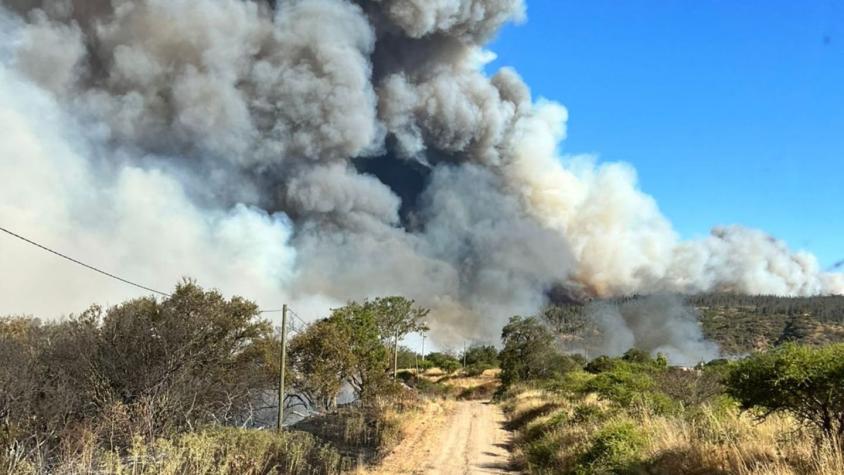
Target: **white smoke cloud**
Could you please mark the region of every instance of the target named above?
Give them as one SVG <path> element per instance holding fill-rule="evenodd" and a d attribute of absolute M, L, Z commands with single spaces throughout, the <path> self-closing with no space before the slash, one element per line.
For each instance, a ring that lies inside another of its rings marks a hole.
<path fill-rule="evenodd" d="M 0 221 L 6 226 L 80 259 L 166 292 L 183 276 L 195 277 L 228 293 L 247 295 L 268 302 L 280 301 L 285 284 L 292 280 L 296 252 L 288 246 L 292 228 L 286 217 L 241 205 L 225 210 L 205 210 L 192 205 L 179 182 L 159 170 L 125 166 L 107 174 L 95 169 L 91 157 L 97 154 L 83 133 L 49 95 L 24 81 L 6 67 L 0 65 Z M 48 319 L 83 310 L 95 302 L 116 304 L 128 297 L 149 294 L 84 270 L 73 264 L 5 236 L 0 243 L 0 268 L 4 269 L 0 290 L 4 314 L 32 314 Z"/>
<path fill-rule="evenodd" d="M 493 338 L 507 316 L 540 311 L 550 288 L 564 286 L 603 296 L 664 291 L 692 292 L 718 289 L 790 295 L 844 293 L 843 274 L 822 272 L 815 258 L 754 230 L 724 226 L 703 240 L 682 241 L 651 197 L 639 190 L 634 169 L 626 164 L 601 164 L 589 157 L 562 157 L 557 149 L 566 134 L 567 110 L 548 100 L 532 101 L 528 87 L 511 68 L 486 77 L 483 44 L 505 21 L 518 21 L 526 8 L 521 0 L 279 0 L 274 8 L 260 0 L 4 0 L 0 12 L 0 223 L 153 287 L 168 288 L 183 275 L 270 306 L 289 299 L 319 316 L 343 300 L 390 294 L 405 294 L 431 307 L 442 342 L 465 337 Z M 80 309 L 94 301 L 114 302 L 139 294 L 4 239 L 0 244 L 0 263 L 7 269 L 0 292 L 1 313 L 27 312 L 49 317 Z"/>
<path fill-rule="evenodd" d="M 587 338 L 583 348 L 575 348 L 586 352 L 588 356 L 608 355 L 619 356 L 631 348 L 637 348 L 653 355 L 660 353 L 664 354 L 672 364 L 689 367 L 718 358 L 720 351 L 717 344 L 705 340 L 696 316 L 677 296 L 667 295 L 656 295 L 616 303 L 597 301 L 584 307 L 584 316 L 598 328 L 598 333 Z"/>

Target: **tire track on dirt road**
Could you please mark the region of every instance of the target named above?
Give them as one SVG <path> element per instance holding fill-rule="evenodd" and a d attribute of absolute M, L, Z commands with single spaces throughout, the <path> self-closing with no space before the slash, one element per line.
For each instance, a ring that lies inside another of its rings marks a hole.
<path fill-rule="evenodd" d="M 506 419 L 499 406 L 485 401 L 463 401 L 453 404 L 453 410 L 436 418 L 423 427 L 418 432 L 401 444 L 371 473 L 378 474 L 414 474 L 437 475 L 468 474 L 505 474 L 516 473 L 511 467 L 511 460 L 509 450 L 511 435 L 505 428 Z"/>

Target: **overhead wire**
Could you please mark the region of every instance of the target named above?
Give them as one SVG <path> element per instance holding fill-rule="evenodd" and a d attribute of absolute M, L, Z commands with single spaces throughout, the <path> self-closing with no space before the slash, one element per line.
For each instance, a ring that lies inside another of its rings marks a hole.
<path fill-rule="evenodd" d="M 0 231 L 29 244 L 69 261 L 93 271 L 126 284 L 166 297 L 172 297 L 171 294 L 137 283 L 104 270 L 46 246 L 4 227 L 0 226 Z M 259 310 L 259 313 L 268 313 L 281 312 L 283 309 L 268 309 L 264 310 Z"/>
<path fill-rule="evenodd" d="M 172 296 L 170 294 L 142 285 L 96 267 L 88 264 L 36 242 L 12 231 L 0 226 L 1 231 L 30 244 L 55 255 L 96 272 L 111 278 L 144 290 L 168 297 Z"/>

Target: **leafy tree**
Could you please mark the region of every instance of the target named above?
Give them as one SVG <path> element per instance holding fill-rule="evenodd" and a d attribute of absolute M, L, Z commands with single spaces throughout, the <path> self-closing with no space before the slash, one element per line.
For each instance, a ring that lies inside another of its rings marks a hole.
<path fill-rule="evenodd" d="M 398 354 L 397 349 L 398 341 L 408 334 L 414 332 L 423 332 L 429 330 L 424 320 L 430 310 L 416 306 L 414 301 L 400 296 L 391 296 L 389 297 L 379 297 L 372 301 L 365 301 L 363 305 L 375 313 L 382 341 L 392 347 L 391 353 L 393 358 L 394 370 L 398 370 Z"/>
<path fill-rule="evenodd" d="M 345 333 L 331 320 L 320 320 L 310 325 L 291 339 L 288 352 L 288 359 L 290 364 L 292 385 L 295 389 L 291 397 L 302 398 L 304 403 L 313 408 L 330 409 L 336 406 L 336 398 L 340 391 L 344 382 L 352 372 L 355 359 Z"/>
<path fill-rule="evenodd" d="M 429 309 L 416 306 L 415 301 L 398 296 L 378 297 L 371 301 L 365 301 L 363 306 L 368 307 L 375 313 L 381 338 L 386 342 L 395 339 L 399 340 L 410 333 L 427 331 L 429 329 L 423 319 L 429 314 Z"/>
<path fill-rule="evenodd" d="M 454 356 L 446 353 L 436 352 L 427 354 L 426 361 L 430 362 L 432 366 L 440 369 L 447 373 L 451 373 L 457 370 L 461 365 L 460 361 Z"/>
<path fill-rule="evenodd" d="M 589 373 L 598 374 L 603 372 L 612 370 L 615 366 L 616 360 L 606 355 L 602 355 L 597 357 L 592 360 L 586 365 L 584 369 Z"/>
<path fill-rule="evenodd" d="M 310 407 L 333 408 L 335 398 L 346 381 L 353 387 L 359 398 L 367 400 L 379 393 L 389 382 L 388 371 L 392 346 L 396 338 L 400 338 L 410 332 L 427 330 L 423 320 L 428 313 L 427 309 L 417 307 L 413 301 L 400 297 L 386 297 L 360 302 L 350 302 L 344 306 L 333 310 L 329 317 L 314 324 L 291 340 L 290 357 L 295 387 Z M 406 349 L 404 363 L 414 362 L 413 353 Z"/>
<path fill-rule="evenodd" d="M 335 325 L 341 333 L 344 344 L 348 349 L 348 371 L 345 375 L 346 379 L 353 387 L 359 398 L 366 400 L 376 395 L 381 387 L 387 384 L 388 354 L 381 331 L 381 317 L 374 307 L 367 302 L 361 303 L 351 302 L 344 306 L 333 310 L 328 320 L 331 325 Z"/>
<path fill-rule="evenodd" d="M 633 363 L 651 363 L 653 360 L 648 352 L 637 348 L 631 348 L 622 355 L 622 360 Z"/>
<path fill-rule="evenodd" d="M 397 360 L 398 368 L 405 368 L 403 369 L 415 368 L 418 363 L 421 363 L 421 355 L 420 355 L 406 347 L 402 346 L 399 346 L 398 351 L 398 356 Z"/>
<path fill-rule="evenodd" d="M 558 365 L 561 356 L 555 348 L 555 338 L 551 331 L 534 317 L 527 318 L 516 316 L 511 318 L 508 324 L 503 328 L 502 337 L 504 347 L 499 356 L 502 371 L 501 378 L 502 382 L 507 385 L 517 381 L 546 378 L 562 372 Z"/>
<path fill-rule="evenodd" d="M 467 366 L 482 365 L 489 367 L 495 367 L 499 365 L 498 356 L 498 351 L 493 345 L 475 345 L 466 350 L 465 361 Z"/>
<path fill-rule="evenodd" d="M 728 374 L 726 382 L 728 393 L 737 399 L 744 409 L 758 408 L 764 411 L 762 417 L 778 412 L 786 412 L 818 428 L 827 436 L 844 436 L 844 344 L 836 344 L 818 348 L 789 343 L 771 351 L 753 355 L 737 363 Z"/>

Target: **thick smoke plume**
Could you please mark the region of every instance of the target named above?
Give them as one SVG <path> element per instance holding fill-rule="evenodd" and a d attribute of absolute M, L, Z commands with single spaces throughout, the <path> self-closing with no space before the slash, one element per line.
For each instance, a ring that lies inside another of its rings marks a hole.
<path fill-rule="evenodd" d="M 584 332 L 585 338 L 576 344 L 570 345 L 569 349 L 579 351 L 589 356 L 608 355 L 620 355 L 631 348 L 637 348 L 652 354 L 663 353 L 673 364 L 691 366 L 717 358 L 720 352 L 717 344 L 704 339 L 697 317 L 692 309 L 688 308 L 678 296 L 665 294 L 625 300 L 621 302 L 603 301 L 595 301 L 585 306 L 584 315 L 592 330 Z"/>
<path fill-rule="evenodd" d="M 567 110 L 559 104 L 533 98 L 516 71 L 504 68 L 490 77 L 483 72 L 490 55 L 482 46 L 504 22 L 522 20 L 526 9 L 521 0 L 177 0 L 1 0 L 0 19 L 0 223 L 81 258 L 154 286 L 167 288 L 184 275 L 271 306 L 283 300 L 320 312 L 347 299 L 394 293 L 407 295 L 433 308 L 439 337 L 494 338 L 505 317 L 539 311 L 552 287 L 598 296 L 667 291 L 691 292 L 713 290 L 791 295 L 844 293 L 843 274 L 824 273 L 813 255 L 793 251 L 760 231 L 736 227 L 717 228 L 708 239 L 681 241 L 652 198 L 638 189 L 634 170 L 626 164 L 600 164 L 588 157 L 561 157 L 557 150 L 566 133 Z M 49 318 L 96 301 L 113 303 L 131 295 L 121 284 L 104 281 L 15 242 L 3 240 L 0 246 L 2 312 L 26 312 Z"/>

